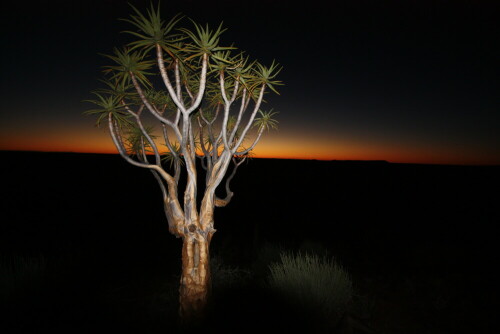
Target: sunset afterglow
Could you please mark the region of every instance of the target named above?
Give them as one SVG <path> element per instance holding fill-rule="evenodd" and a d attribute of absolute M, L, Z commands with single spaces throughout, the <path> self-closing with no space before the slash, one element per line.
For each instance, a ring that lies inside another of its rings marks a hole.
<path fill-rule="evenodd" d="M 277 78 L 285 84 L 277 87 L 281 95 L 267 94 L 262 110 L 278 112 L 279 130 L 266 133 L 253 152 L 256 157 L 272 158 L 333 160 L 384 160 L 397 163 L 488 165 L 500 164 L 500 140 L 496 68 L 499 61 L 491 49 L 493 17 L 486 7 L 470 4 L 471 10 L 459 6 L 448 8 L 417 2 L 410 4 L 356 6 L 349 2 L 325 3 L 325 11 L 307 7 L 281 6 L 276 2 L 265 2 L 265 10 L 248 10 L 233 12 L 230 8 L 207 5 L 192 6 L 181 1 L 164 6 L 166 18 L 180 13 L 214 27 L 222 21 L 227 29 L 221 36 L 221 45 L 233 45 L 266 66 L 277 60 L 283 67 Z M 29 8 L 26 24 L 12 23 L 21 38 L 12 38 L 9 49 L 24 51 L 5 54 L 7 65 L 3 71 L 2 106 L 0 117 L 0 150 L 112 153 L 117 152 L 107 131 L 105 121 L 100 129 L 95 127 L 95 118 L 82 114 L 93 106 L 82 101 L 92 99 L 92 91 L 101 87 L 102 69 L 110 60 L 101 56 L 130 41 L 120 31 L 130 28 L 120 18 L 130 15 L 129 6 L 107 1 L 90 1 L 74 6 L 70 2 L 58 4 L 56 11 L 40 3 Z M 189 26 L 187 18 L 182 24 Z"/>
<path fill-rule="evenodd" d="M 500 163 L 500 159 L 492 159 L 487 152 L 476 151 L 465 148 L 427 147 L 423 144 L 415 145 L 410 148 L 395 139 L 393 143 L 388 143 L 376 138 L 365 141 L 354 138 L 342 138 L 334 134 L 302 133 L 285 128 L 274 132 L 265 133 L 262 139 L 255 149 L 253 156 L 257 158 L 302 159 L 331 160 L 383 160 L 399 163 L 415 163 L 481 165 L 492 165 Z M 98 128 L 94 126 L 89 118 L 82 116 L 82 123 L 88 127 L 82 125 L 74 128 L 68 127 L 59 129 L 27 128 L 17 131 L 4 131 L 0 136 L 0 150 L 91 153 L 116 154 L 117 151 L 105 127 Z M 161 142 L 157 141 L 161 149 Z"/>

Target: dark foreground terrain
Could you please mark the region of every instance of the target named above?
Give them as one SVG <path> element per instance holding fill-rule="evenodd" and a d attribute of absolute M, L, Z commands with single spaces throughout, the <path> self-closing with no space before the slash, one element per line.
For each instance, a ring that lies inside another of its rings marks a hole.
<path fill-rule="evenodd" d="M 212 254 L 217 267 L 214 271 L 214 300 L 207 325 L 212 333 L 265 332 L 273 326 L 281 333 L 292 329 L 311 333 L 310 318 L 289 307 L 266 291 L 267 265 L 276 260 L 280 249 L 332 255 L 352 277 L 355 294 L 351 309 L 337 329 L 338 333 L 492 333 L 497 331 L 496 273 L 498 245 L 494 227 L 500 222 L 500 167 L 444 166 L 397 164 L 382 162 L 333 162 L 254 159 L 241 167 L 232 185 L 235 195 L 229 206 L 216 211 L 216 233 L 212 243 Z M 1 304 L 0 333 L 94 333 L 98 332 L 169 333 L 180 330 L 175 317 L 181 241 L 168 234 L 162 208 L 160 191 L 150 172 L 129 165 L 117 155 L 0 152 L 1 166 L 0 280 Z"/>

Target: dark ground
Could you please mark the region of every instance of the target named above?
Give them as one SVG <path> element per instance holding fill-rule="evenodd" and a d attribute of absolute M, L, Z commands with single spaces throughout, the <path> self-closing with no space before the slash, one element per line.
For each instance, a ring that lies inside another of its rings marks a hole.
<path fill-rule="evenodd" d="M 357 333 L 492 333 L 500 328 L 495 319 L 498 309 L 496 296 L 498 249 L 495 227 L 500 221 L 500 167 L 448 166 L 397 164 L 382 162 L 335 162 L 255 159 L 240 167 L 232 186 L 235 195 L 229 207 L 216 210 L 216 233 L 212 243 L 212 251 L 229 268 L 240 268 L 240 273 L 251 273 L 256 277 L 265 277 L 266 257 L 272 257 L 277 248 L 332 254 L 351 275 L 356 293 L 355 304 L 345 327 Z M 165 314 L 176 314 L 176 276 L 180 269 L 180 241 L 169 235 L 163 214 L 160 190 L 150 172 L 129 165 L 116 155 L 1 152 L 1 197 L 0 251 L 4 264 L 14 257 L 44 259 L 47 269 L 41 282 L 26 284 L 11 290 L 8 298 L 2 300 L 0 333 L 38 333 L 43 331 L 73 333 L 94 333 L 101 330 L 110 332 L 159 333 L 172 332 L 175 320 Z M 214 307 L 211 326 L 214 332 L 240 332 L 265 329 L 263 318 L 284 326 L 291 318 L 286 309 L 280 312 L 269 296 L 243 274 L 246 283 L 221 292 L 216 297 L 222 308 Z M 237 318 L 236 325 L 227 318 Z"/>

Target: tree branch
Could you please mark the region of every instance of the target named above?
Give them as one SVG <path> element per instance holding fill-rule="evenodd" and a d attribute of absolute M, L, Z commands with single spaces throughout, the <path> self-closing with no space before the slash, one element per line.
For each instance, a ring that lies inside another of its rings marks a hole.
<path fill-rule="evenodd" d="M 135 118 L 138 125 L 143 135 L 148 141 L 153 150 L 156 160 L 156 165 L 161 166 L 161 159 L 156 145 L 154 141 L 149 135 L 144 127 L 140 118 L 140 112 L 136 113 L 134 113 L 122 100 L 122 104 L 129 113 Z"/>
<path fill-rule="evenodd" d="M 209 158 L 210 157 L 210 153 L 207 149 L 205 145 L 203 133 L 204 133 L 204 125 L 203 127 L 201 120 L 200 122 L 200 117 L 197 118 L 199 127 L 199 132 L 200 146 L 205 157 Z"/>
<path fill-rule="evenodd" d="M 264 130 L 264 129 L 262 126 L 259 130 L 258 134 L 252 145 L 249 148 L 239 152 L 235 152 L 235 155 L 240 156 L 248 154 L 256 145 L 259 141 L 261 137 Z"/>
<path fill-rule="evenodd" d="M 110 112 L 108 118 L 108 126 L 113 141 L 123 159 L 124 159 L 131 164 L 138 167 L 145 168 L 156 171 L 167 183 L 168 187 L 167 199 L 169 204 L 168 210 L 172 220 L 175 222 L 175 230 L 180 230 L 180 222 L 184 221 L 184 213 L 183 213 L 177 198 L 177 186 L 174 179 L 164 170 L 159 166 L 135 161 L 127 154 L 120 135 L 119 134 L 117 125 Z M 180 232 L 171 232 L 177 235 Z M 170 219 L 169 224 L 170 226 Z"/>
<path fill-rule="evenodd" d="M 174 160 L 174 178 L 176 182 L 176 184 L 178 184 L 180 177 L 180 158 L 177 152 L 172 145 L 168 137 L 167 129 L 165 125 L 163 123 L 162 126 L 162 130 L 165 142 L 166 145 L 169 150 L 171 155 Z"/>
<path fill-rule="evenodd" d="M 174 90 L 171 83 L 166 70 L 164 62 L 163 53 L 161 46 L 158 44 L 156 44 L 156 50 L 157 60 L 161 75 L 164 83 L 173 101 L 176 105 L 182 112 L 186 112 L 186 110 L 183 101 L 177 97 L 177 95 Z"/>
<path fill-rule="evenodd" d="M 219 207 L 223 207 L 227 206 L 230 202 L 234 194 L 230 189 L 230 183 L 234 176 L 235 176 L 237 169 L 246 159 L 246 157 L 242 158 L 240 162 L 236 162 L 236 160 L 233 156 L 232 162 L 233 160 L 234 166 L 233 170 L 230 175 L 226 180 L 225 188 L 226 192 L 226 197 L 223 199 L 215 198 L 215 206 Z"/>
<path fill-rule="evenodd" d="M 229 118 L 230 107 L 234 100 L 240 83 L 236 81 L 231 99 L 228 99 L 226 93 L 225 88 L 225 84 L 224 73 L 225 72 L 221 71 L 219 76 L 220 88 L 221 92 L 224 102 L 224 114 L 222 126 L 222 136 L 225 150 L 230 150 L 230 147 L 227 136 L 227 126 Z"/>
<path fill-rule="evenodd" d="M 252 125 L 255 117 L 259 109 L 262 102 L 263 97 L 265 88 L 265 84 L 261 85 L 261 90 L 253 111 L 250 118 L 237 143 L 231 150 L 232 154 L 234 154 L 241 145 L 248 131 Z"/>
<path fill-rule="evenodd" d="M 181 135 L 177 126 L 169 120 L 159 114 L 149 102 L 146 97 L 133 73 L 134 72 L 130 72 L 131 77 L 133 82 L 133 84 L 141 99 L 144 104 L 151 113 L 158 119 L 163 123 L 170 126 L 173 130 L 179 141 L 181 140 Z"/>
<path fill-rule="evenodd" d="M 231 142 L 232 143 L 234 139 L 237 132 L 237 130 L 241 121 L 242 117 L 243 114 L 246 109 L 247 104 L 248 105 L 245 100 L 246 98 L 246 88 L 244 88 L 241 103 L 240 109 L 238 115 L 238 117 L 232 132 L 230 136 L 229 142 Z"/>
<path fill-rule="evenodd" d="M 202 57 L 202 69 L 200 78 L 199 89 L 196 99 L 193 103 L 191 107 L 186 111 L 188 115 L 189 114 L 191 113 L 197 108 L 198 108 L 202 100 L 205 91 L 206 79 L 207 70 L 208 56 L 205 52 Z"/>

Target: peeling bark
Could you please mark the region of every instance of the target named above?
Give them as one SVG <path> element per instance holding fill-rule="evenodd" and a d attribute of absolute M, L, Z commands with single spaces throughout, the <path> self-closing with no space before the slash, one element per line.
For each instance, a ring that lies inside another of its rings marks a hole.
<path fill-rule="evenodd" d="M 182 261 L 182 271 L 180 283 L 180 294 L 179 299 L 180 307 L 179 311 L 181 319 L 185 321 L 194 321 L 201 320 L 204 315 L 204 311 L 207 304 L 211 289 L 211 281 L 209 257 L 209 248 L 211 237 L 214 232 L 205 233 L 194 228 L 194 232 L 190 232 L 183 238 Z"/>

